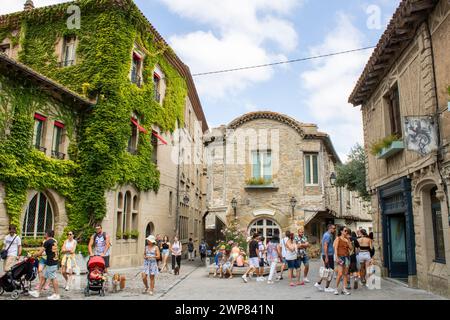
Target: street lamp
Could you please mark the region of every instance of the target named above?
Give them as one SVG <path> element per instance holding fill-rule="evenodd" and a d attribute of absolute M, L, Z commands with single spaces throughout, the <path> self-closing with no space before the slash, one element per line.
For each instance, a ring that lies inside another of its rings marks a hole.
<path fill-rule="evenodd" d="M 236 198 L 233 198 L 231 202 L 231 205 L 234 211 L 234 214 L 236 220 L 237 214 L 236 216 L 237 202 Z"/>
<path fill-rule="evenodd" d="M 292 209 L 292 216 L 294 219 L 294 212 L 297 202 L 296 198 L 293 195 L 290 200 L 290 205 Z"/>
<path fill-rule="evenodd" d="M 330 182 L 333 187 L 336 185 L 336 179 L 337 181 L 336 175 L 333 171 L 330 176 Z"/>

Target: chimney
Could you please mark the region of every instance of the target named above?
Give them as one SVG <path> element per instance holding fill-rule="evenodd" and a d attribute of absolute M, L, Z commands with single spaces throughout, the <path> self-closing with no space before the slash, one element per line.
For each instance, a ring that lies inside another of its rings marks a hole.
<path fill-rule="evenodd" d="M 26 0 L 25 4 L 24 5 L 24 9 L 25 11 L 29 11 L 35 8 L 34 5 L 33 1 L 31 0 Z"/>

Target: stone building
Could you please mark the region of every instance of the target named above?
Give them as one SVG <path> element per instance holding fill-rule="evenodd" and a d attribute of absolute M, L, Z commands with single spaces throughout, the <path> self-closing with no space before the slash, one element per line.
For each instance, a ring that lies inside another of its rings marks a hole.
<path fill-rule="evenodd" d="M 403 0 L 400 4 L 365 68 L 349 100 L 353 105 L 361 107 L 363 117 L 365 146 L 367 153 L 367 187 L 372 195 L 372 206 L 375 210 L 374 223 L 376 240 L 385 276 L 403 279 L 411 285 L 445 295 L 450 296 L 450 254 L 449 205 L 448 190 L 450 179 L 449 171 L 450 151 L 450 114 L 448 109 L 450 77 L 450 5 L 448 1 L 425 1 Z"/>
<path fill-rule="evenodd" d="M 69 92 L 74 95 L 73 101 L 90 105 L 86 110 L 69 108 L 75 115 L 76 122 L 69 125 L 74 128 L 73 137 L 69 137 L 68 123 L 64 123 L 60 114 L 37 108 L 34 117 L 34 132 L 30 127 L 30 141 L 23 149 L 35 149 L 45 154 L 41 164 L 32 163 L 37 179 L 27 177 L 26 196 L 17 200 L 22 204 L 18 210 L 7 191 L 20 178 L 12 177 L 12 183 L 0 180 L 0 237 L 6 233 L 9 222 L 16 223 L 24 236 L 34 239 L 42 238 L 45 227 L 52 226 L 60 237 L 67 226 L 76 229 L 80 242 L 85 244 L 88 236 L 84 230 L 96 222 L 102 222 L 104 231 L 111 235 L 112 242 L 111 263 L 113 267 L 134 266 L 142 263 L 145 237 L 150 234 L 168 235 L 171 239 L 177 234 L 185 246 L 190 236 L 198 245 L 203 233 L 202 221 L 205 210 L 205 181 L 203 161 L 203 133 L 209 128 L 189 69 L 179 58 L 131 0 L 89 1 L 83 0 L 35 9 L 32 1 L 28 0 L 23 11 L 0 17 L 0 48 L 2 56 L 8 56 L 21 65 L 57 85 L 54 95 L 59 96 L 59 91 Z M 53 188 L 54 181 L 45 178 L 51 174 L 45 171 L 74 165 L 80 175 L 71 177 L 65 170 L 60 179 L 67 179 L 67 186 L 59 185 Z M 72 30 L 70 23 L 76 16 L 69 15 L 78 7 L 83 14 L 80 27 Z M 4 174 L 0 165 L 0 177 Z M 47 18 L 41 19 L 43 11 Z M 33 119 L 32 112 L 26 116 Z"/>
<path fill-rule="evenodd" d="M 205 223 L 207 235 L 212 232 L 209 242 L 220 236 L 219 232 L 223 225 L 227 225 L 237 218 L 239 228 L 249 233 L 258 232 L 268 239 L 287 230 L 295 231 L 299 226 L 305 226 L 306 233 L 316 242 L 325 230 L 326 224 L 341 218 L 340 223 L 352 224 L 356 228 L 354 221 L 367 221 L 369 228 L 371 219 L 368 205 L 354 195 L 332 185 L 335 167 L 340 161 L 327 134 L 319 132 L 316 125 L 301 123 L 285 115 L 269 111 L 248 113 L 234 120 L 227 126 L 212 129 L 205 137 L 207 160 L 207 214 Z M 345 209 L 343 202 L 342 194 L 346 192 Z"/>

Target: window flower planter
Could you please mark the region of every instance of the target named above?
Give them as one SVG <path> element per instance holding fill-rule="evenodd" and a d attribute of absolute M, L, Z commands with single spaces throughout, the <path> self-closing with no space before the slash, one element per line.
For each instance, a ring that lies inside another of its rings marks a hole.
<path fill-rule="evenodd" d="M 404 149 L 404 142 L 400 140 L 401 141 L 393 141 L 391 145 L 389 147 L 385 148 L 384 148 L 377 154 L 377 158 L 380 159 L 386 159 L 400 152 Z"/>
<path fill-rule="evenodd" d="M 250 190 L 262 189 L 269 190 L 277 190 L 280 188 L 272 184 L 268 184 L 264 185 L 247 185 L 246 184 L 245 189 Z"/>

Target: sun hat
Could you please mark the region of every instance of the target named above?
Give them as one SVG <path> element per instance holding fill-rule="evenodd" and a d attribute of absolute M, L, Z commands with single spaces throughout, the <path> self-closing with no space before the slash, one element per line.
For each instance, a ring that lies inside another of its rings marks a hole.
<path fill-rule="evenodd" d="M 223 244 L 220 248 L 220 250 L 225 250 L 226 248 L 225 244 L 224 246 Z"/>
<path fill-rule="evenodd" d="M 155 236 L 151 235 L 150 235 L 145 239 L 148 241 L 153 242 L 151 243 L 156 243 L 156 241 Z"/>

